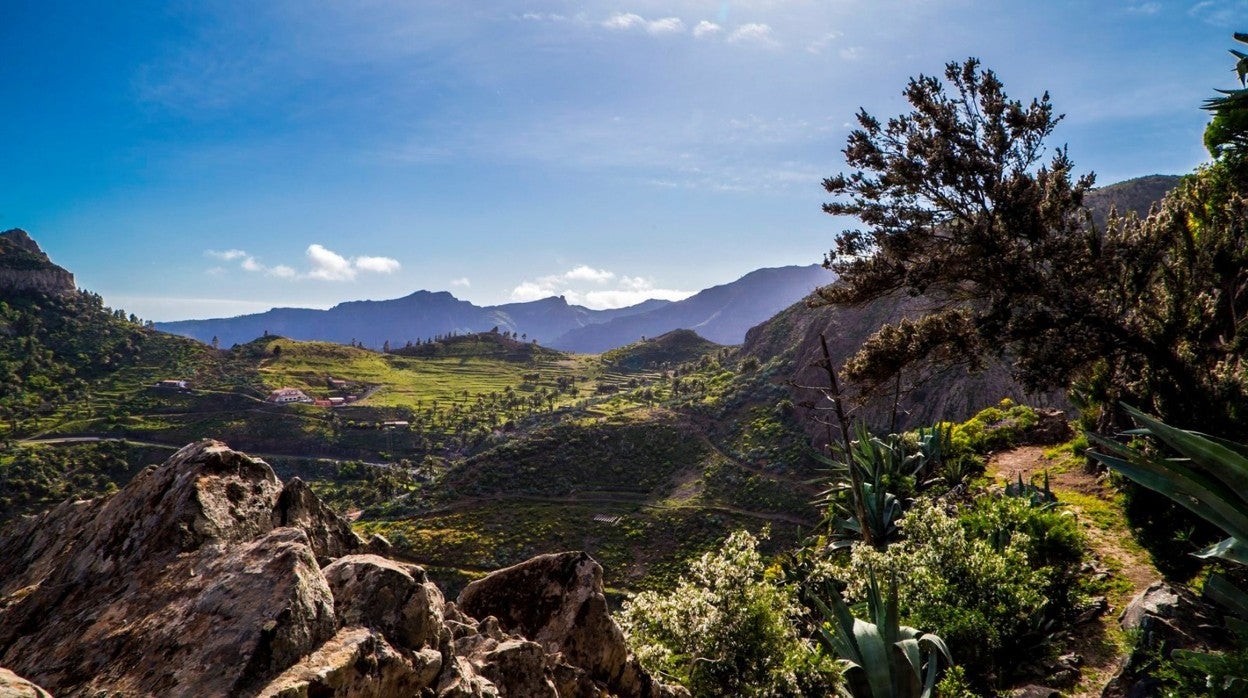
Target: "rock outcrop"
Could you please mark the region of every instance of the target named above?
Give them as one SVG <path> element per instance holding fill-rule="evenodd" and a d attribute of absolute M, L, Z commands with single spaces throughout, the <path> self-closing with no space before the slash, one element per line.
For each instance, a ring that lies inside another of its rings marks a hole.
<path fill-rule="evenodd" d="M 1159 681 L 1151 674 L 1155 668 L 1152 658 L 1158 655 L 1169 657 L 1174 650 L 1222 651 L 1228 649 L 1227 637 L 1217 610 L 1188 590 L 1158 581 L 1135 597 L 1122 612 L 1119 622 L 1123 630 L 1138 631 L 1141 638 L 1136 648 L 1125 660 L 1116 675 L 1108 682 L 1103 694 L 1106 698 L 1128 698 L 1139 696 L 1159 695 Z"/>
<path fill-rule="evenodd" d="M 491 696 L 618 696 L 654 698 L 684 693 L 656 683 L 632 657 L 606 607 L 599 565 L 581 552 L 544 556 L 485 578 L 466 588 L 459 604 L 447 603 L 420 567 L 377 555 L 388 547 L 381 540 L 365 543 L 299 479 L 282 484 L 268 465 L 212 440 L 189 445 L 160 466 L 148 468 L 112 497 L 63 504 L 43 514 L 12 522 L 0 535 L 0 666 L 56 695 L 431 696 L 465 698 Z"/>
<path fill-rule="evenodd" d="M 76 288 L 73 275 L 62 267 L 55 265 L 24 230 L 14 229 L 0 233 L 0 294 L 12 292 L 33 292 L 51 295 L 61 295 L 74 292 Z"/>
<path fill-rule="evenodd" d="M 6 669 L 0 667 L 0 698 L 50 698 L 50 694 L 41 688 Z"/>

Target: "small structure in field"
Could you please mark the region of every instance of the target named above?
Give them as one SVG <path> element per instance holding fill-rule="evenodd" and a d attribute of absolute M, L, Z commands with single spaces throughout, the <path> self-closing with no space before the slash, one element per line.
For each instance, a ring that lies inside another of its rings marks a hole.
<path fill-rule="evenodd" d="M 165 389 L 185 390 L 189 389 L 189 385 L 188 381 L 179 379 L 166 379 L 164 380 L 160 380 L 154 387 Z"/>
<path fill-rule="evenodd" d="M 277 404 L 299 403 L 314 404 L 315 400 L 299 389 L 293 388 L 281 388 L 271 392 L 265 401 Z"/>

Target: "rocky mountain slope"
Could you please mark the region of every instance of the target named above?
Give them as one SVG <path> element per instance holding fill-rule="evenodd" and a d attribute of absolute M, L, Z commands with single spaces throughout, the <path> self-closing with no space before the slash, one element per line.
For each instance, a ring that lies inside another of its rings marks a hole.
<path fill-rule="evenodd" d="M 19 229 L 11 229 L 0 234 L 0 294 L 34 292 L 55 296 L 73 293 L 76 289 L 73 274 L 53 263 L 26 231 Z"/>
<path fill-rule="evenodd" d="M 208 342 L 216 337 L 222 346 L 245 343 L 267 333 L 295 339 L 331 341 L 344 344 L 354 340 L 378 349 L 387 341 L 393 346 L 453 333 L 484 332 L 496 327 L 548 346 L 569 351 L 595 353 L 632 343 L 644 336 L 656 336 L 675 329 L 692 329 L 710 340 L 725 344 L 740 344 L 747 329 L 812 291 L 827 276 L 816 266 L 756 270 L 734 282 L 708 289 L 678 303 L 652 299 L 623 309 L 593 310 L 568 303 L 562 296 L 530 302 L 481 307 L 444 292 L 419 291 L 399 299 L 375 301 L 367 300 L 341 303 L 327 310 L 278 308 L 263 313 L 227 318 L 156 323 L 156 329 Z"/>
<path fill-rule="evenodd" d="M 606 607 L 599 565 L 582 553 L 544 555 L 470 584 L 455 603 L 447 602 L 419 567 L 385 557 L 390 545 L 377 536 L 366 544 L 298 479 L 282 484 L 267 464 L 211 440 L 187 446 L 163 464 L 145 470 L 115 496 L 67 502 L 44 514 L 15 521 L 0 533 L 0 665 L 60 696 L 115 695 L 373 696 L 378 695 L 476 696 L 677 696 L 684 692 L 658 684 L 634 661 Z"/>

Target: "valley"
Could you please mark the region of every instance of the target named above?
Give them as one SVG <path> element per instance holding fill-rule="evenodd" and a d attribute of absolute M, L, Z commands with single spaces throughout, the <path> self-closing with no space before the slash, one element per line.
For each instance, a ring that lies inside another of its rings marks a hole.
<path fill-rule="evenodd" d="M 559 549 L 582 549 L 607 562 L 607 587 L 621 590 L 659 585 L 676 574 L 685 560 L 712 548 L 727 529 L 770 527 L 777 550 L 817 524 L 809 478 L 814 468 L 799 427 L 771 402 L 783 395 L 782 379 L 755 359 L 681 329 L 595 355 L 564 353 L 500 328 L 467 334 L 450 333 L 381 349 L 267 335 L 223 349 L 155 331 L 101 305 L 90 294 L 70 293 L 57 298 L 13 297 L 7 304 L 11 323 L 39 328 L 28 339 L 47 353 L 46 383 L 31 374 L 25 382 L 49 386 L 40 401 L 13 401 L 0 431 L 7 445 L 0 458 L 0 510 L 6 519 L 42 510 L 63 499 L 105 494 L 124 486 L 135 473 L 186 443 L 210 436 L 266 459 L 282 477 L 301 477 L 327 502 L 350 515 L 359 531 L 389 537 L 399 554 L 424 565 L 452 590 L 485 571 Z M 118 337 L 115 357 L 101 365 L 94 352 L 73 351 L 73 340 L 82 337 Z M 274 403 L 277 390 L 295 390 L 309 402 Z M 56 390 L 54 376 L 75 377 Z"/>

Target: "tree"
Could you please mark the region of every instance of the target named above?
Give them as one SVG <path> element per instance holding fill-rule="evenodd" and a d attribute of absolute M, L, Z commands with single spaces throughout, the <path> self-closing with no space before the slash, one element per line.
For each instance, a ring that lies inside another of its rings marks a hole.
<path fill-rule="evenodd" d="M 853 172 L 828 178 L 823 185 L 838 199 L 823 206 L 828 214 L 856 216 L 866 228 L 843 231 L 824 263 L 839 275 L 837 282 L 818 291 L 823 303 L 857 306 L 900 293 L 921 298 L 926 314 L 882 327 L 846 365 L 847 374 L 873 390 L 909 368 L 927 363 L 978 365 L 986 355 L 1012 360 L 1014 375 L 1030 389 L 1082 386 L 1103 406 L 1125 398 L 1184 421 L 1214 417 L 1223 425 L 1233 416 L 1214 395 L 1243 397 L 1243 371 L 1237 363 L 1240 321 L 1248 310 L 1248 257 L 1243 244 L 1243 199 L 1212 172 L 1196 173 L 1148 219 L 1113 216 L 1103 230 L 1094 225 L 1083 204 L 1094 175 L 1075 176 L 1065 148 L 1054 149 L 1044 165 L 1045 143 L 1062 117 L 1054 114 L 1047 94 L 1026 104 L 1008 99 L 998 78 L 972 59 L 946 66 L 945 81 L 923 75 L 910 81 L 904 93 L 913 110 L 883 123 L 862 110 L 844 153 Z"/>
<path fill-rule="evenodd" d="M 1209 99 L 1201 106 L 1215 115 L 1205 131 L 1205 145 L 1214 158 L 1225 158 L 1242 164 L 1248 156 L 1248 55 L 1232 48 L 1230 53 L 1237 58 L 1235 70 L 1242 89 L 1234 90 L 1218 90 L 1222 95 Z M 1234 40 L 1248 44 L 1248 33 L 1234 33 Z"/>

